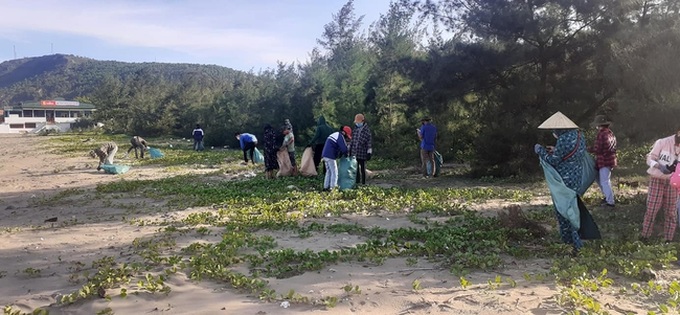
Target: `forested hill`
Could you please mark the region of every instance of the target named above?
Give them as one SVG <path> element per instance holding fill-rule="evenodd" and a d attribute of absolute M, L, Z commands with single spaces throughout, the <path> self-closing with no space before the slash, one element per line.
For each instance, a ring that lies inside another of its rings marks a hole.
<path fill-rule="evenodd" d="M 446 161 L 470 162 L 474 174 L 498 176 L 514 175 L 540 170 L 533 150 L 535 144 L 555 144 L 550 132 L 536 129 L 541 122 L 559 110 L 584 129 L 590 144 L 595 132 L 589 126 L 595 115 L 603 114 L 612 119 L 618 143 L 648 146 L 656 139 L 677 132 L 680 113 L 680 2 L 676 0 L 546 0 L 542 1 L 438 0 L 393 1 L 388 10 L 366 28 L 362 17 L 354 12 L 353 0 L 349 0 L 319 32 L 318 45 L 302 63 L 285 64 L 254 74 L 213 66 L 148 63 L 140 64 L 102 61 L 59 55 L 10 61 L 0 65 L 0 103 L 61 97 L 86 101 L 98 107 L 93 119 L 103 123 L 107 132 L 145 135 L 174 135 L 188 138 L 196 123 L 200 123 L 206 133 L 206 146 L 238 145 L 233 132 L 249 132 L 261 137 L 264 123 L 277 127 L 288 117 L 294 126 L 296 143 L 301 148 L 310 142 L 318 116 L 323 115 L 333 128 L 352 124 L 356 113 L 363 113 L 371 130 L 374 156 L 417 160 L 419 143 L 415 131 L 424 116 L 431 116 L 438 129 L 437 148 Z"/>
<path fill-rule="evenodd" d="M 232 83 L 236 76 L 244 73 L 226 67 L 211 65 L 185 64 L 151 63 L 132 63 L 113 61 L 103 61 L 70 55 L 56 54 L 37 57 L 25 58 L 7 61 L 0 63 L 0 105 L 14 104 L 23 101 L 30 101 L 58 97 L 62 97 L 66 99 L 89 98 L 97 91 L 107 78 L 114 78 L 124 82 L 140 75 L 151 76 L 165 83 L 177 85 L 200 76 L 209 79 L 211 86 L 216 87 Z"/>

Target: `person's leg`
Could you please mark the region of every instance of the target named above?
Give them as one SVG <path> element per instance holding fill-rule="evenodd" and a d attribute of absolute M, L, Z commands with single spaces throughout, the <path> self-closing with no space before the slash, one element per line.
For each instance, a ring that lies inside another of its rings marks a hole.
<path fill-rule="evenodd" d="M 331 159 L 327 165 L 327 170 L 330 175 L 330 189 L 335 189 L 338 185 L 338 169 L 337 162 L 335 159 Z"/>
<path fill-rule="evenodd" d="M 114 162 L 114 158 L 116 153 L 118 149 L 117 147 L 114 147 L 112 151 L 107 155 L 105 160 L 106 164 L 113 164 Z"/>
<path fill-rule="evenodd" d="M 365 179 L 366 173 L 365 168 L 366 160 L 363 160 L 357 159 L 357 167 L 356 182 L 357 184 L 362 183 L 360 184 L 365 184 Z"/>
<path fill-rule="evenodd" d="M 144 158 L 145 150 L 146 150 L 144 146 L 140 146 L 140 155 L 143 160 Z"/>
<path fill-rule="evenodd" d="M 670 181 L 665 181 L 664 194 L 663 200 L 662 204 L 665 209 L 664 239 L 669 242 L 673 240 L 676 227 L 677 227 L 677 196 L 678 194 L 676 189 L 670 185 Z"/>
<path fill-rule="evenodd" d="M 313 159 L 315 167 L 316 170 L 319 171 L 319 165 L 322 159 L 323 144 L 318 144 L 313 147 L 314 154 Z M 323 168 L 325 169 L 325 162 Z"/>
<path fill-rule="evenodd" d="M 323 158 L 323 161 L 325 166 L 327 170 L 330 170 L 325 174 L 324 179 L 324 189 L 330 189 L 332 181 L 331 180 L 332 175 L 330 171 L 331 167 L 330 162 L 331 164 L 331 160 L 327 158 Z"/>
<path fill-rule="evenodd" d="M 249 146 L 249 152 L 250 160 L 251 160 L 253 164 L 255 164 L 254 157 L 254 151 L 256 144 L 254 143 L 250 143 Z"/>
<path fill-rule="evenodd" d="M 422 149 L 420 151 L 421 163 L 421 167 L 423 176 L 428 176 L 427 165 L 428 158 L 427 153 L 428 152 Z"/>
<path fill-rule="evenodd" d="M 431 166 L 431 173 L 433 177 L 435 176 L 436 172 L 436 163 L 434 153 L 434 151 L 427 151 L 428 161 L 430 162 Z"/>
<path fill-rule="evenodd" d="M 647 206 L 643 221 L 642 232 L 642 238 L 648 238 L 653 234 L 654 221 L 659 209 L 662 205 L 663 194 L 663 190 L 662 186 L 663 180 L 652 177 L 650 177 L 647 200 Z"/>
<path fill-rule="evenodd" d="M 292 175 L 296 176 L 297 174 L 297 168 L 296 161 L 295 152 L 288 152 L 290 161 L 291 162 L 292 170 Z"/>
<path fill-rule="evenodd" d="M 598 183 L 601 189 L 604 196 L 605 196 L 605 200 L 606 204 L 611 206 L 615 205 L 615 200 L 613 190 L 612 191 L 610 176 L 611 178 L 611 168 L 607 167 L 603 167 L 599 169 L 599 178 Z"/>

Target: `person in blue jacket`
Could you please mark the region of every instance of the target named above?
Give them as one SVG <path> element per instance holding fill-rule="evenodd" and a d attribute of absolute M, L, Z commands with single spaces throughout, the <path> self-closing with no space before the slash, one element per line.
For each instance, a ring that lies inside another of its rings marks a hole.
<path fill-rule="evenodd" d="M 201 128 L 200 124 L 196 124 L 196 128 L 192 131 L 192 135 L 194 139 L 194 150 L 198 151 L 202 151 L 204 149 L 203 140 L 204 136 L 204 132 Z"/>
<path fill-rule="evenodd" d="M 324 190 L 330 190 L 336 188 L 338 185 L 338 166 L 336 160 L 342 156 L 348 154 L 348 148 L 347 141 L 351 140 L 352 132 L 351 128 L 347 126 L 343 126 L 340 130 L 331 134 L 326 140 L 323 150 L 322 155 L 326 168 L 326 172 L 324 180 Z"/>
<path fill-rule="evenodd" d="M 244 160 L 246 165 L 248 162 L 248 156 L 250 156 L 250 160 L 255 164 L 253 157 L 255 148 L 257 144 L 257 139 L 255 135 L 247 133 L 242 133 L 236 132 L 235 135 L 238 140 L 239 140 L 241 149 L 243 150 Z"/>

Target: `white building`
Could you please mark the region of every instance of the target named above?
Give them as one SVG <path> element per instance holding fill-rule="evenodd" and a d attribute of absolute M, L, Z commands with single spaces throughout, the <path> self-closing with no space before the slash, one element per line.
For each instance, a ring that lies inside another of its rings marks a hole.
<path fill-rule="evenodd" d="M 61 131 L 68 131 L 73 123 L 79 118 L 89 116 L 96 110 L 94 105 L 75 101 L 68 101 L 59 99 L 53 100 L 44 100 L 36 102 L 23 102 L 17 105 L 11 106 L 6 106 L 0 110 L 0 133 L 10 133 L 37 132 L 44 129 L 53 129 Z"/>

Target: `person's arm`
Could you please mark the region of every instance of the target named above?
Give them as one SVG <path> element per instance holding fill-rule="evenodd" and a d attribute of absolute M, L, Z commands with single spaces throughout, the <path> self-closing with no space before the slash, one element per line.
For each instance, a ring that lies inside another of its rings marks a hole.
<path fill-rule="evenodd" d="M 649 154 L 647 156 L 646 161 L 648 166 L 653 167 L 659 168 L 662 166 L 661 165 L 658 161 L 660 156 L 661 150 L 661 145 L 660 140 L 657 140 Z"/>
<path fill-rule="evenodd" d="M 321 128 L 317 126 L 314 137 L 310 140 L 307 146 L 311 146 L 315 144 L 316 144 L 317 140 L 318 142 L 320 137 L 321 139 Z"/>
<path fill-rule="evenodd" d="M 345 141 L 345 138 L 340 134 L 337 141 L 338 147 L 342 154 L 348 154 L 349 149 Z"/>
<path fill-rule="evenodd" d="M 551 154 L 546 151 L 545 148 L 541 147 L 538 153 L 541 158 L 552 166 L 556 166 L 562 162 L 564 157 L 571 153 L 576 145 L 580 145 L 577 143 L 581 140 L 577 138 L 577 142 L 573 146 L 568 142 L 572 142 L 563 137 L 557 138 L 557 142 Z"/>
<path fill-rule="evenodd" d="M 239 139 L 240 146 L 242 150 L 245 150 L 245 144 L 244 140 L 245 136 L 243 135 L 241 135 L 241 137 Z"/>

